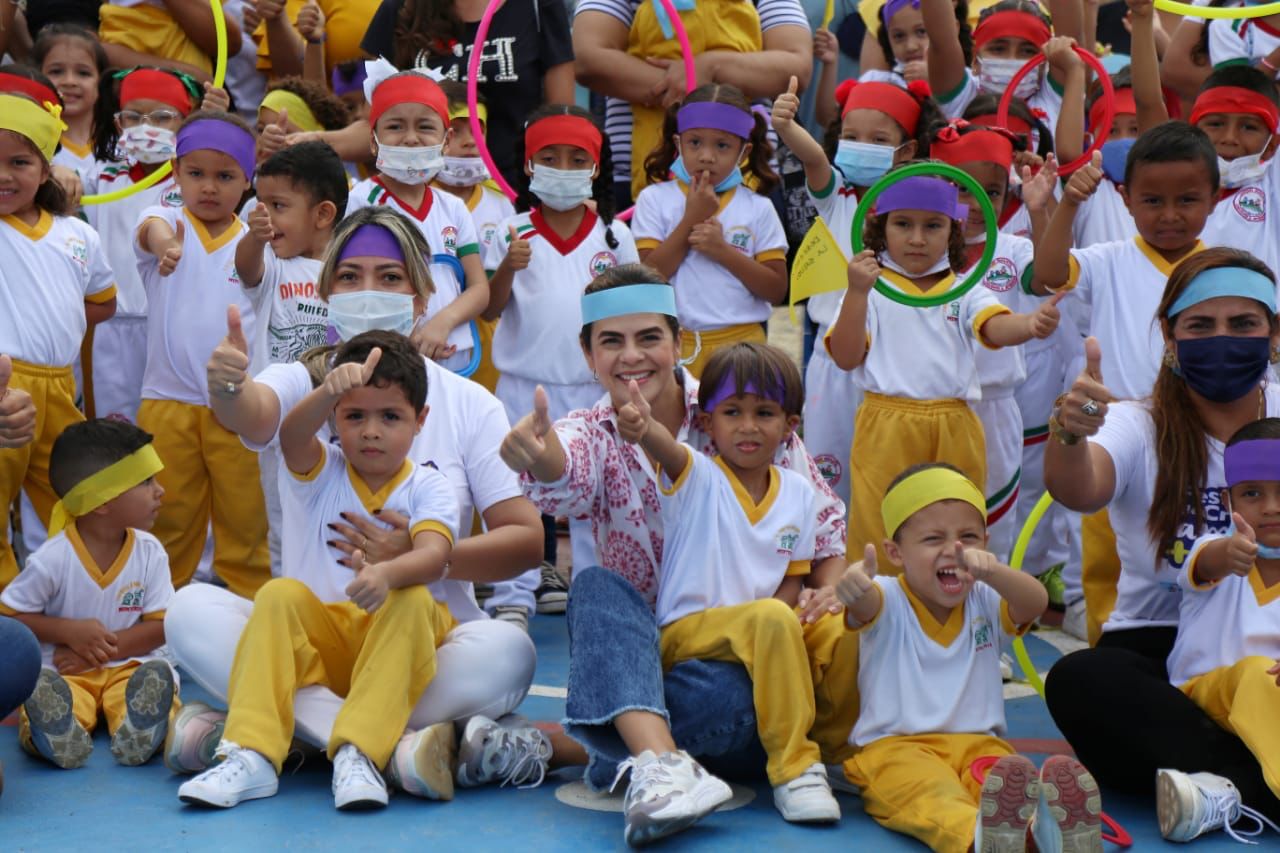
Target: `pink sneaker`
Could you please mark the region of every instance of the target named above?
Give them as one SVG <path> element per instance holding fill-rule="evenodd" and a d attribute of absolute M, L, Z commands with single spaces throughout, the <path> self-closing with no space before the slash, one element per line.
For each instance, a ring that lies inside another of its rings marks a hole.
<path fill-rule="evenodd" d="M 1099 788 L 1091 774 L 1075 759 L 1065 755 L 1053 755 L 1044 762 L 1040 776 L 1042 807 L 1037 823 L 1035 838 L 1042 853 L 1102 853 L 1101 819 L 1102 809 Z"/>
<path fill-rule="evenodd" d="M 173 773 L 185 775 L 196 774 L 214 765 L 214 754 L 223 734 L 226 715 L 201 702 L 193 702 L 182 707 L 172 724 L 164 752 L 164 763 Z"/>
<path fill-rule="evenodd" d="M 1003 756 L 992 766 L 983 783 L 980 796 L 974 848 L 977 853 L 1022 853 L 1026 850 L 1028 827 L 1039 802 L 1039 776 L 1033 762 L 1017 754 Z"/>

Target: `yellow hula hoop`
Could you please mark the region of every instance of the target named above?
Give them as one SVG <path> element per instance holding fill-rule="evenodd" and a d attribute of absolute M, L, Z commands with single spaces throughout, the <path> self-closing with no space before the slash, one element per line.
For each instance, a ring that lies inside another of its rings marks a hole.
<path fill-rule="evenodd" d="M 1040 522 L 1053 502 L 1051 495 L 1046 491 L 1037 502 L 1016 539 L 1010 562 L 1010 567 L 1020 571 L 1031 539 Z M 1043 700 L 1046 696 L 1043 681 L 1034 667 L 1027 651 L 1022 636 L 1014 637 L 1012 645 L 1015 656 L 1027 680 Z"/>
<path fill-rule="evenodd" d="M 1199 6 L 1175 0 L 1154 0 L 1154 7 L 1159 10 L 1181 15 L 1209 19 L 1245 19 L 1262 17 L 1280 13 L 1280 1 L 1255 6 L 1221 7 Z"/>
<path fill-rule="evenodd" d="M 172 161 L 168 161 L 137 183 L 127 187 L 107 193 L 88 195 L 81 197 L 82 206 L 105 204 L 125 198 L 157 184 L 172 172 Z M 213 14 L 217 46 L 217 53 L 213 83 L 214 87 L 221 87 L 224 82 L 228 55 L 228 48 L 226 27 L 220 0 L 210 0 L 210 6 Z"/>

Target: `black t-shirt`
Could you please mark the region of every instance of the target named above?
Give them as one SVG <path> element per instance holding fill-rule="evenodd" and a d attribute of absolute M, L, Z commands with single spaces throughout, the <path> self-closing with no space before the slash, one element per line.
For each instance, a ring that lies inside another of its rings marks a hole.
<path fill-rule="evenodd" d="M 517 162 L 526 116 L 544 100 L 542 81 L 548 69 L 573 60 L 568 18 L 563 0 L 507 0 L 494 15 L 484 44 L 479 69 L 479 91 L 487 103 L 488 116 L 486 139 L 491 155 L 508 182 L 513 184 L 522 164 Z M 383 0 L 368 28 L 361 46 L 369 54 L 395 60 L 395 25 L 404 0 Z M 453 48 L 453 55 L 420 54 L 415 64 L 440 71 L 448 78 L 465 82 L 467 65 L 478 28 L 478 22 L 463 23 L 463 38 Z"/>

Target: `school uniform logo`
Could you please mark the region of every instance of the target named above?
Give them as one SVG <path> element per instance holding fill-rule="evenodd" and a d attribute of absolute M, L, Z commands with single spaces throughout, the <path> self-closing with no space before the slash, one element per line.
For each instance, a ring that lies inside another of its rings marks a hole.
<path fill-rule="evenodd" d="M 77 264 L 83 268 L 87 268 L 87 244 L 83 239 L 73 236 L 69 236 L 66 240 L 65 246 L 68 256 Z"/>
<path fill-rule="evenodd" d="M 836 456 L 829 454 L 822 454 L 813 458 L 819 472 L 828 484 L 834 486 L 840 482 L 843 472 L 843 467 L 841 462 Z"/>
<path fill-rule="evenodd" d="M 1193 511 L 1188 507 L 1174 541 L 1165 554 L 1166 562 L 1158 567 L 1158 573 L 1163 576 L 1159 581 L 1160 586 L 1171 592 L 1177 592 L 1177 576 L 1184 569 L 1193 544 L 1200 535 L 1226 535 L 1231 528 L 1232 522 L 1230 513 L 1222 500 L 1222 490 L 1218 488 L 1204 488 L 1201 492 L 1201 505 L 1204 516 L 1204 529 L 1197 530 Z M 1172 573 L 1166 573 L 1164 569 L 1172 569 Z"/>
<path fill-rule="evenodd" d="M 448 225 L 443 228 L 441 232 L 444 246 L 449 252 L 456 252 L 458 229 L 452 225 Z"/>
<path fill-rule="evenodd" d="M 616 267 L 618 263 L 616 256 L 611 251 L 602 251 L 595 254 L 589 261 L 589 274 L 593 278 L 612 268 Z"/>
<path fill-rule="evenodd" d="M 497 223 L 492 222 L 482 223 L 479 229 L 482 244 L 486 247 L 491 245 L 497 232 Z"/>
<path fill-rule="evenodd" d="M 975 653 L 979 653 L 986 650 L 994 647 L 992 626 L 985 616 L 979 616 L 973 621 L 972 632 Z"/>
<path fill-rule="evenodd" d="M 751 229 L 746 226 L 735 226 L 725 232 L 725 239 L 733 248 L 744 254 L 749 254 L 749 249 L 753 235 Z"/>
<path fill-rule="evenodd" d="M 780 529 L 776 537 L 776 550 L 779 555 L 790 556 L 794 553 L 795 549 L 799 542 L 800 532 L 799 528 L 793 525 L 787 525 Z"/>
<path fill-rule="evenodd" d="M 990 290 L 996 292 L 1007 292 L 1013 289 L 1017 282 L 1016 268 L 1009 258 L 997 257 L 993 261 L 984 281 L 985 286 Z"/>
<path fill-rule="evenodd" d="M 1236 194 L 1233 200 L 1233 207 L 1239 216 L 1249 222 L 1256 223 L 1265 221 L 1266 217 L 1265 210 L 1265 195 L 1260 188 L 1250 186 L 1242 189 Z"/>
<path fill-rule="evenodd" d="M 958 324 L 960 315 L 960 301 L 953 301 L 947 305 L 947 314 L 946 318 L 949 323 L 954 323 Z"/>
<path fill-rule="evenodd" d="M 143 603 L 145 595 L 145 589 L 141 583 L 135 581 L 122 590 L 118 605 L 118 613 L 142 613 Z"/>
<path fill-rule="evenodd" d="M 180 190 L 174 187 L 163 194 L 160 202 L 163 207 L 179 208 L 183 206 L 183 202 Z"/>

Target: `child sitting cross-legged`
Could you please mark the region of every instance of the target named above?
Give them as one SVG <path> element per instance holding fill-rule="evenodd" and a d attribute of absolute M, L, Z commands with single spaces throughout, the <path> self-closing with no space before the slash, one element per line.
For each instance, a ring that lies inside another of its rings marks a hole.
<path fill-rule="evenodd" d="M 885 827 L 917 838 L 934 850 L 1003 853 L 1026 850 L 1032 815 L 1041 809 L 1032 831 L 1039 850 L 1101 850 L 1098 785 L 1080 763 L 1063 755 L 1048 758 L 1041 772 L 1002 739 L 1006 727 L 999 662 L 1002 642 L 1024 631 L 1047 607 L 1047 593 L 1035 577 L 1007 568 L 988 552 L 984 493 L 956 468 L 941 462 L 907 467 L 890 485 L 881 507 L 887 537 L 883 548 L 901 576 L 876 578 L 876 549 L 868 543 L 863 561 L 850 567 L 835 589 L 845 608 L 846 627 L 860 633 L 859 690 L 862 704 L 850 741 L 861 750 L 844 764 L 848 779 L 861 789 L 865 811 Z M 981 783 L 972 766 L 982 758 L 996 759 Z"/>

